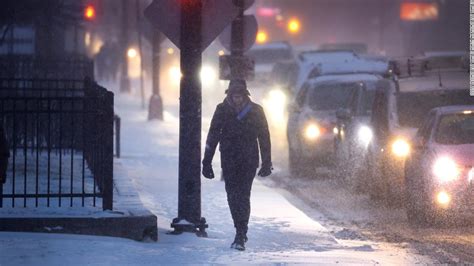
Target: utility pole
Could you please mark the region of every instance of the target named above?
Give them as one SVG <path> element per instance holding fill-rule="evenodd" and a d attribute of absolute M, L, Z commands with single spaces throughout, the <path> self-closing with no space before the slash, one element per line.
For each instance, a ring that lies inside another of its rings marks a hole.
<path fill-rule="evenodd" d="M 155 120 L 153 119 L 163 120 L 163 104 L 162 99 L 160 95 L 160 60 L 161 44 L 163 36 L 156 28 L 153 32 L 152 47 L 152 96 L 151 94 L 149 105 L 148 120 Z"/>
<path fill-rule="evenodd" d="M 140 0 L 136 0 L 135 4 L 136 8 L 136 27 L 138 35 L 137 40 L 138 38 L 138 47 L 140 58 L 140 86 L 141 100 L 141 104 L 143 109 L 145 108 L 145 104 L 144 79 L 143 73 L 144 65 L 144 59 L 142 45 L 142 36 L 140 19 L 141 15 L 140 8 Z"/>
<path fill-rule="evenodd" d="M 237 7 L 239 8 L 239 13 L 237 17 L 232 21 L 231 28 L 231 56 L 243 56 L 243 49 L 244 43 L 243 36 L 244 24 L 243 20 L 244 16 L 244 0 L 233 0 L 233 4 Z"/>
<path fill-rule="evenodd" d="M 128 6 L 128 0 L 122 0 L 121 5 L 122 5 L 121 40 L 121 52 L 122 62 L 121 66 L 122 66 L 119 89 L 120 89 L 120 92 L 126 92 L 126 93 L 130 92 L 130 82 L 128 74 L 128 60 L 127 51 L 129 43 L 128 34 L 128 11 L 129 13 Z"/>
<path fill-rule="evenodd" d="M 178 217 L 173 220 L 171 227 L 175 229 L 174 233 L 191 232 L 195 232 L 199 236 L 207 236 L 205 230 L 207 226 L 205 218 L 201 217 L 201 111 L 202 101 L 201 82 L 199 78 L 199 72 L 202 62 L 201 46 L 202 40 L 202 14 L 203 0 L 197 0 L 193 1 L 181 1 L 181 19 L 180 48 L 181 55 L 180 62 L 182 77 L 180 85 L 180 124 L 179 147 L 179 184 Z"/>

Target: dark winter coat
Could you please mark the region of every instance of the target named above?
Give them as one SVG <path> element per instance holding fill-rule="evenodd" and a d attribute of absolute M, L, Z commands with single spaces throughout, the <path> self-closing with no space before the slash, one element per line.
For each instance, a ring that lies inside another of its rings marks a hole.
<path fill-rule="evenodd" d="M 219 104 L 216 109 L 212 119 L 207 139 L 203 165 L 211 164 L 217 144 L 219 143 L 221 156 L 221 167 L 228 170 L 239 169 L 254 169 L 258 168 L 259 162 L 259 145 L 262 162 L 262 167 L 265 166 L 271 167 L 271 145 L 267 121 L 262 107 L 250 100 L 241 112 L 237 112 L 226 98 L 223 103 Z"/>

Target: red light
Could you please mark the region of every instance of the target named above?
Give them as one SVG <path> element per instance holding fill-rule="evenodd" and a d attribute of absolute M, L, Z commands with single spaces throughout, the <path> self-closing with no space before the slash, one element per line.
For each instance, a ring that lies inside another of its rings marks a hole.
<path fill-rule="evenodd" d="M 417 3 L 406 2 L 402 4 L 400 10 L 400 19 L 408 21 L 417 21 L 434 20 L 438 19 L 439 12 L 437 3 Z"/>
<path fill-rule="evenodd" d="M 95 19 L 96 13 L 94 6 L 90 5 L 89 5 L 85 8 L 84 12 L 84 16 L 87 20 L 91 20 Z"/>
<path fill-rule="evenodd" d="M 265 7 L 261 7 L 257 9 L 257 15 L 263 17 L 274 17 L 280 14 L 281 13 L 280 9 L 276 8 Z"/>

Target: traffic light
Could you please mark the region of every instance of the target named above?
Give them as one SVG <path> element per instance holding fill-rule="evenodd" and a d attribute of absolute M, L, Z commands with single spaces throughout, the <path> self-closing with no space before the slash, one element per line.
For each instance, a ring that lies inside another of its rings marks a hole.
<path fill-rule="evenodd" d="M 87 5 L 84 10 L 84 18 L 87 20 L 91 21 L 95 19 L 96 17 L 96 10 L 94 6 L 92 5 Z"/>
<path fill-rule="evenodd" d="M 268 36 L 267 32 L 263 31 L 264 30 L 259 30 L 256 36 L 256 41 L 258 44 L 262 44 L 267 42 L 268 40 Z"/>
<path fill-rule="evenodd" d="M 293 34 L 295 34 L 299 32 L 300 30 L 300 21 L 298 19 L 294 18 L 290 19 L 287 26 L 289 32 Z"/>

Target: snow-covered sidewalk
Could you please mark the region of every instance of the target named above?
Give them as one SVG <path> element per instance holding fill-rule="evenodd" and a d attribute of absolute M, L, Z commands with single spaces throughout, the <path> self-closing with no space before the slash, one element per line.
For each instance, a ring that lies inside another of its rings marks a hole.
<path fill-rule="evenodd" d="M 430 259 L 414 254 L 411 250 L 387 243 L 376 243 L 364 240 L 342 240 L 337 238 L 319 223 L 291 204 L 292 196 L 264 186 L 259 180 L 255 180 L 252 192 L 252 214 L 249 227 L 247 250 L 243 252 L 237 251 L 229 248 L 234 236 L 234 230 L 226 199 L 224 184 L 217 178 L 213 180 L 202 179 L 202 216 L 207 218 L 209 238 L 198 238 L 194 234 L 168 235 L 171 220 L 177 216 L 178 190 L 178 120 L 176 113 L 170 112 L 165 113 L 165 121 L 147 122 L 147 112 L 139 108 L 139 103 L 116 96 L 117 113 L 122 117 L 122 138 L 123 156 L 115 162 L 115 175 L 123 175 L 131 179 L 143 204 L 158 217 L 159 237 L 158 242 L 143 243 L 125 239 L 104 237 L 23 233 L 0 233 L 0 265 L 30 264 L 35 265 L 66 265 L 103 264 L 117 265 L 142 264 L 239 264 L 243 263 L 278 264 L 308 263 L 313 264 L 403 264 L 430 263 Z M 214 169 L 219 177 L 219 155 L 215 154 Z M 206 135 L 208 117 L 203 117 L 203 140 Z"/>

